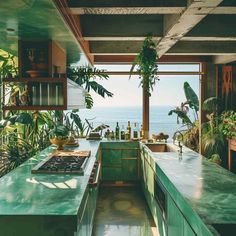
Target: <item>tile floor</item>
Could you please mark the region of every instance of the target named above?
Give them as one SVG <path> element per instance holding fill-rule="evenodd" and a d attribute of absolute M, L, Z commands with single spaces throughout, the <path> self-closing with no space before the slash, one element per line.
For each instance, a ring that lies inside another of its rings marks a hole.
<path fill-rule="evenodd" d="M 158 235 L 153 219 L 146 203 L 142 192 L 138 188 L 130 187 L 102 187 L 100 190 L 98 200 L 96 212 L 93 232 L 93 236 L 158 236 Z"/>

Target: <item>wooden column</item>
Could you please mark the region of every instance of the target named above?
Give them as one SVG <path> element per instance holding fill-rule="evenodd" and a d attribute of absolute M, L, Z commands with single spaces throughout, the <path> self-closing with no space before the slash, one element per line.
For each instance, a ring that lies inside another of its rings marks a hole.
<path fill-rule="evenodd" d="M 149 97 L 148 93 L 147 93 L 145 88 L 143 86 L 143 126 L 144 138 L 147 139 L 149 138 Z"/>

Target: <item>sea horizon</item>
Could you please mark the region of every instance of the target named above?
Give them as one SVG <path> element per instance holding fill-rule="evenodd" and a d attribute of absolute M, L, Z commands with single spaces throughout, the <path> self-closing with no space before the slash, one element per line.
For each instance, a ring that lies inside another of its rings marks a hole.
<path fill-rule="evenodd" d="M 125 130 L 129 120 L 133 128 L 135 122 L 140 129 L 142 122 L 142 106 L 105 106 L 107 107 L 101 106 L 97 106 L 90 109 L 80 109 L 79 115 L 83 123 L 87 118 L 94 128 L 99 125 L 104 124 L 109 125 L 109 130 L 115 130 L 117 121 L 121 129 L 124 125 Z M 169 116 L 168 112 L 176 107 L 175 105 L 168 105 L 163 106 L 163 105 L 159 106 L 155 105 L 156 106 L 150 106 L 150 135 L 157 134 L 162 132 L 169 135 L 171 138 L 176 130 L 182 129 L 183 124 L 177 124 L 177 119 L 176 115 Z"/>

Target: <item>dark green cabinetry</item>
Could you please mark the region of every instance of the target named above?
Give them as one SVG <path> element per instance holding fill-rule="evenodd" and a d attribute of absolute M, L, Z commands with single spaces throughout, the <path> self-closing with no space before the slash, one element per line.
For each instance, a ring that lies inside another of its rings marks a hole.
<path fill-rule="evenodd" d="M 98 187 L 93 187 L 89 188 L 84 199 L 82 210 L 81 208 L 78 215 L 78 227 L 76 236 L 91 236 L 92 232 L 94 219 L 96 207 L 98 192 Z"/>
<path fill-rule="evenodd" d="M 168 195 L 168 202 L 167 206 L 168 210 L 167 212 L 168 218 L 168 224 L 167 222 L 168 228 L 168 236 L 174 236 L 178 235 L 179 236 L 183 236 L 184 234 L 184 218 L 183 216 L 177 207 L 172 199 Z"/>
<path fill-rule="evenodd" d="M 115 143 L 108 143 L 109 145 L 105 144 L 101 145 L 102 155 L 102 180 L 105 181 L 135 181 L 139 180 L 139 163 L 138 165 L 139 157 L 139 148 L 138 143 L 131 143 L 127 142 L 121 143 L 117 142 L 117 143 L 113 142 Z"/>

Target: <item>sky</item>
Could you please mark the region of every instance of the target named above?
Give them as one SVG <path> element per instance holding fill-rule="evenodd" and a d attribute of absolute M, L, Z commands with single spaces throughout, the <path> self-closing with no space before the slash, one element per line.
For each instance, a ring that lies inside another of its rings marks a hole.
<path fill-rule="evenodd" d="M 94 107 L 99 107 L 138 106 L 142 106 L 142 89 L 139 85 L 140 81 L 138 76 L 132 76 L 130 80 L 128 75 L 122 76 L 115 75 L 117 76 L 110 76 L 108 80 L 98 82 L 115 95 L 111 98 L 106 97 L 105 99 L 94 93 L 92 93 L 94 100 Z M 157 81 L 155 88 L 150 99 L 150 106 L 163 106 L 172 105 L 177 106 L 186 100 L 183 89 L 183 85 L 186 80 L 198 95 L 199 93 L 199 76 L 176 75 L 174 76 L 159 76 L 160 81 Z M 199 69 L 198 65 L 159 65 L 159 71 L 165 71 L 169 70 L 176 71 L 198 71 Z M 129 71 L 131 65 L 96 65 L 95 67 L 99 69 L 105 69 L 109 71 Z"/>

